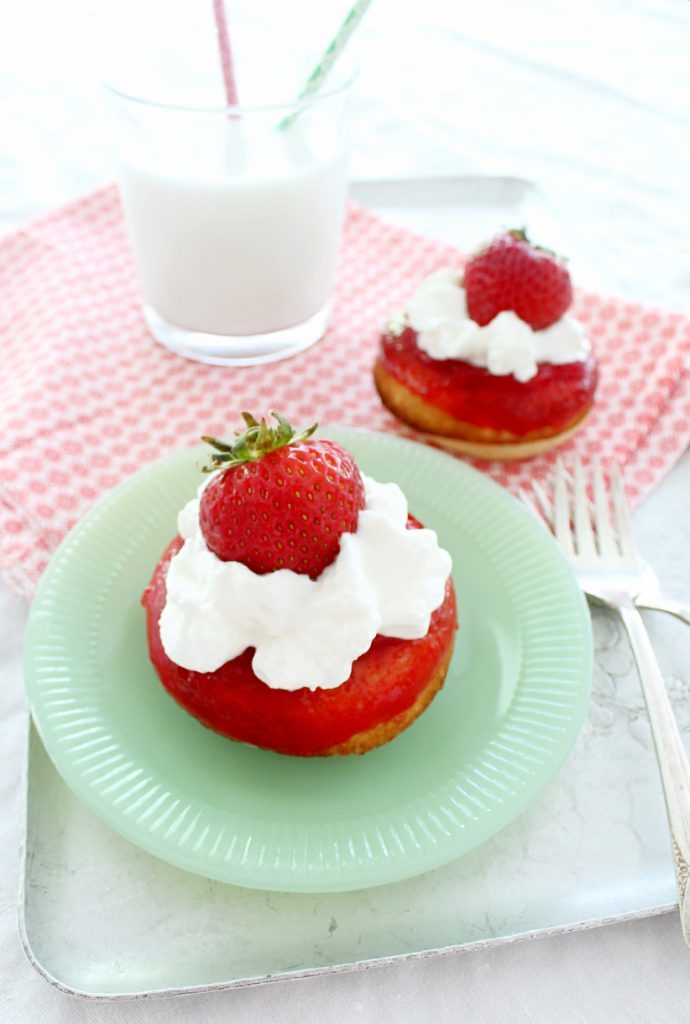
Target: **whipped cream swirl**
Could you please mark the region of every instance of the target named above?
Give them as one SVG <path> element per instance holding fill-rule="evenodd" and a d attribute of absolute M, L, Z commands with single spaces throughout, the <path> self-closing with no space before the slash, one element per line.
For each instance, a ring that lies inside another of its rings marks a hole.
<path fill-rule="evenodd" d="M 432 358 L 437 360 L 454 359 L 466 361 L 499 376 L 512 375 L 520 382 L 526 382 L 536 375 L 539 363 L 562 364 L 585 360 L 590 352 L 590 345 L 581 323 L 565 314 L 558 322 L 543 330 L 535 331 L 512 311 L 502 311 L 488 325 L 480 326 L 468 317 L 464 288 L 460 284 L 457 270 L 443 268 L 423 280 L 407 306 L 407 321 L 418 334 L 418 346 Z"/>
<path fill-rule="evenodd" d="M 434 530 L 406 528 L 408 508 L 405 496 L 395 483 L 382 484 L 363 475 L 366 505 L 359 515 L 357 531 L 342 535 L 338 557 L 316 580 L 286 569 L 259 576 L 239 562 L 223 562 L 207 548 L 199 523 L 199 494 L 183 508 L 178 517 L 178 529 L 185 542 L 170 564 L 167 576 L 167 600 L 160 619 L 161 640 L 167 656 L 182 668 L 210 673 L 251 646 L 256 650 L 251 664 L 257 677 L 274 689 L 334 688 L 348 680 L 354 661 L 368 650 L 376 634 L 403 639 L 421 638 L 428 632 L 431 615 L 443 602 L 446 582 L 452 568 L 450 554 L 440 547 Z"/>

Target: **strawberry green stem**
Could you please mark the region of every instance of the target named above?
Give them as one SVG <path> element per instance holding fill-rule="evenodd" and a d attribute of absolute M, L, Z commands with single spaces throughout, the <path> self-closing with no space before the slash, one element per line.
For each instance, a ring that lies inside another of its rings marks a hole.
<path fill-rule="evenodd" d="M 230 444 L 209 436 L 202 436 L 202 440 L 212 446 L 216 450 L 210 454 L 210 463 L 202 468 L 203 472 L 209 473 L 219 469 L 226 469 L 259 459 L 265 455 L 289 444 L 303 441 L 312 435 L 318 427 L 316 423 L 297 435 L 287 420 L 279 412 L 272 410 L 271 414 L 277 422 L 278 426 L 269 426 L 264 418 L 258 421 L 249 412 L 241 412 L 247 428 L 244 432 L 237 432 L 235 440 Z"/>
<path fill-rule="evenodd" d="M 508 229 L 508 233 L 517 239 L 524 242 L 532 248 L 533 250 L 547 254 L 562 260 L 565 262 L 565 258 L 561 256 L 553 250 L 547 247 L 536 244 L 529 238 L 525 227 L 519 228 Z"/>

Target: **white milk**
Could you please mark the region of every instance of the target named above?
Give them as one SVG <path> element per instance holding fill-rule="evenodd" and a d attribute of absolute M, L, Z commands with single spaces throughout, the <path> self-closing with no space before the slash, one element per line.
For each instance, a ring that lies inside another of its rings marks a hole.
<path fill-rule="evenodd" d="M 160 145 L 150 138 L 147 146 L 128 147 L 120 156 L 120 184 L 145 303 L 171 324 L 189 330 L 221 335 L 261 334 L 301 324 L 328 304 L 335 271 L 347 184 L 346 154 L 341 145 L 322 158 L 300 137 L 298 125 L 282 131 L 275 130 L 275 116 L 271 132 L 254 132 L 247 122 L 203 125 L 195 138 Z"/>

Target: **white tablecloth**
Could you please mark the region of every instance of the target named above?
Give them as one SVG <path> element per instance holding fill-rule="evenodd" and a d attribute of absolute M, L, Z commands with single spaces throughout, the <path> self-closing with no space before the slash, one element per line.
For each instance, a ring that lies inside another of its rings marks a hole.
<path fill-rule="evenodd" d="M 688 123 L 690 112 L 690 7 L 685 0 L 588 0 L 565 7 L 540 0 L 486 0 L 475 9 L 441 0 L 377 0 L 358 34 L 356 50 L 362 67 L 353 172 L 357 176 L 495 173 L 523 175 L 537 181 L 591 263 L 593 283 L 606 290 L 686 310 L 690 304 L 690 216 Z M 19 943 L 16 920 L 25 708 L 20 661 L 25 605 L 0 584 L 0 970 L 2 1019 L 14 1022 L 232 1020 L 405 1022 L 422 1020 L 531 1021 L 679 1022 L 690 1017 L 690 958 L 674 914 L 440 958 L 231 992 L 114 1005 L 81 1002 L 54 990 L 30 968 Z M 96 82 L 109 27 L 102 6 L 68 0 L 57 6 L 38 0 L 33 5 L 14 5 L 0 41 L 0 225 L 6 229 L 110 177 L 107 148 L 101 127 Z M 317 33 L 335 24 L 349 4 L 333 0 L 318 6 L 297 0 L 290 6 L 292 30 Z M 650 557 L 663 510 L 655 494 L 635 518 Z M 690 502 L 688 456 L 662 491 L 664 505 Z M 678 515 L 679 575 L 690 576 L 690 558 Z M 113 5 L 121 29 L 136 4 Z M 280 6 L 272 5 L 273 45 L 281 33 Z M 171 20 L 185 6 L 181 1 L 166 5 Z M 301 23 L 295 13 L 310 5 L 310 20 Z"/>

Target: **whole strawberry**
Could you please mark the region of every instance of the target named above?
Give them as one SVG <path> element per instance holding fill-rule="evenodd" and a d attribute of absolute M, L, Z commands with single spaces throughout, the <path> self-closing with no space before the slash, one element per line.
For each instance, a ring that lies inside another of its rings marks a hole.
<path fill-rule="evenodd" d="M 221 470 L 203 490 L 200 505 L 200 526 L 207 545 L 222 561 L 239 561 L 258 574 L 286 568 L 315 578 L 337 557 L 342 533 L 356 531 L 359 512 L 365 503 L 363 482 L 353 457 L 336 443 L 326 440 L 311 440 L 316 424 L 298 435 L 280 413 L 271 412 L 279 426 L 272 427 L 247 413 L 242 414 L 247 427 L 230 445 L 209 437 L 202 438 L 216 449 L 205 471 Z"/>
<path fill-rule="evenodd" d="M 482 326 L 492 321 L 497 314 L 505 310 L 511 310 L 535 330 L 544 329 L 557 322 L 570 306 L 572 299 L 572 287 L 569 273 L 564 263 L 552 251 L 531 245 L 524 230 L 511 230 L 499 234 L 483 249 L 471 257 L 465 268 L 464 281 L 468 313 L 471 319 Z"/>

